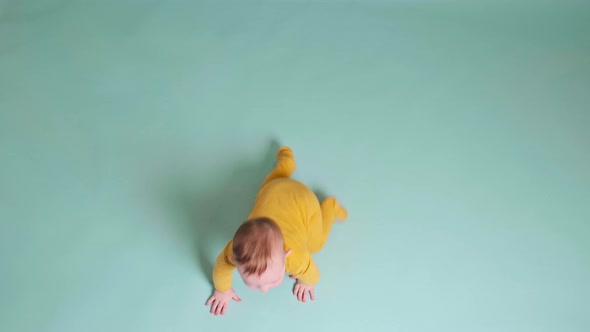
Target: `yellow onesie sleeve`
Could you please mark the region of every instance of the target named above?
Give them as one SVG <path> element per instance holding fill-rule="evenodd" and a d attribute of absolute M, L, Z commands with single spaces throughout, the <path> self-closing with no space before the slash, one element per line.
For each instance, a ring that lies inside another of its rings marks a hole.
<path fill-rule="evenodd" d="M 215 264 L 213 268 L 213 281 L 215 289 L 221 292 L 224 292 L 232 288 L 232 278 L 233 272 L 236 266 L 229 260 L 232 255 L 232 242 L 234 241 L 230 241 L 217 257 Z"/>
<path fill-rule="evenodd" d="M 298 250 L 294 250 L 287 259 L 286 269 L 288 273 L 298 279 L 303 283 L 307 285 L 314 286 L 319 282 L 320 276 L 320 272 L 318 267 L 314 261 L 309 251 Z"/>

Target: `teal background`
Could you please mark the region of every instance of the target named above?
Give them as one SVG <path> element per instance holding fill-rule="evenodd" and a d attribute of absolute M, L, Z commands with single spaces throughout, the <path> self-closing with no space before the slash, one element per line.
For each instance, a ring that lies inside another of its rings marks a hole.
<path fill-rule="evenodd" d="M 471 331 L 590 331 L 590 263 L 590 5 L 584 1 L 146 1 L 5 1 L 0 1 L 0 326 L 2 332 L 185 331 Z M 276 147 L 282 144 L 292 146 L 299 164 L 295 177 L 326 194 L 336 195 L 349 210 L 349 220 L 336 225 L 325 249 L 315 257 L 323 273 L 314 302 L 300 303 L 291 295 L 290 280 L 265 295 L 248 290 L 236 276 L 235 289 L 244 301 L 232 303 L 226 316 L 212 316 L 204 304 L 211 292 L 210 264 L 247 213 L 260 181 L 272 166 Z"/>

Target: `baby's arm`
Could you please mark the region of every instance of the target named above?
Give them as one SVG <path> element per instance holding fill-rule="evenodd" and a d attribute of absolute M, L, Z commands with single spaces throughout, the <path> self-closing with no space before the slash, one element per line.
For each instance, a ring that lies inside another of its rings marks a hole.
<path fill-rule="evenodd" d="M 232 257 L 232 241 L 230 241 L 220 253 L 217 258 L 215 264 L 213 268 L 213 279 L 215 290 L 222 292 L 228 291 L 232 285 L 232 275 L 235 268 L 235 264 L 231 261 L 230 257 Z"/>
<path fill-rule="evenodd" d="M 232 299 L 239 302 L 241 300 L 236 294 L 232 288 L 232 274 L 235 267 L 234 263 L 230 259 L 232 252 L 232 241 L 230 241 L 218 256 L 213 269 L 213 279 L 215 290 L 213 294 L 204 305 L 208 306 L 211 305 L 211 309 L 210 312 L 216 315 L 220 314 L 223 315 L 226 311 Z"/>
<path fill-rule="evenodd" d="M 309 292 L 310 300 L 315 300 L 314 287 L 319 282 L 320 276 L 320 271 L 317 265 L 308 251 L 303 251 L 299 252 L 295 251 L 288 257 L 287 271 L 293 279 L 297 279 L 297 281 L 293 291 L 295 296 L 297 296 L 298 300 L 304 302 L 306 301 L 306 296 Z"/>

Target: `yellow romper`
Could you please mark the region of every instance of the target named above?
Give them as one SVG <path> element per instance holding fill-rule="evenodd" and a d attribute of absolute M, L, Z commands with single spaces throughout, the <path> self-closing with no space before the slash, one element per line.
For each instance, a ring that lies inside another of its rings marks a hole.
<path fill-rule="evenodd" d="M 283 234 L 285 245 L 285 250 L 293 250 L 286 260 L 286 272 L 307 285 L 315 285 L 319 280 L 320 272 L 311 255 L 321 250 L 326 242 L 335 219 L 343 220 L 347 219 L 347 211 L 337 201 L 334 197 L 328 197 L 320 204 L 315 194 L 306 185 L 290 178 L 296 167 L 292 150 L 284 145 L 277 153 L 277 164 L 264 180 L 259 190 L 248 220 L 260 217 L 269 217 L 277 223 Z M 222 292 L 229 290 L 232 286 L 232 274 L 236 266 L 231 260 L 232 254 L 232 239 L 218 256 L 213 269 L 213 280 L 215 289 Z"/>

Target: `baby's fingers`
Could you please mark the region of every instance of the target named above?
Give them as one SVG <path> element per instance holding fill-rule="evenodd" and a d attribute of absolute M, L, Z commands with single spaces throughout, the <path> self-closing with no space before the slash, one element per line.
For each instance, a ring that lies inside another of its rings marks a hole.
<path fill-rule="evenodd" d="M 211 306 L 210 313 L 215 314 L 216 314 L 217 310 L 217 309 L 219 306 L 219 302 L 218 300 L 214 300 Z"/>
<path fill-rule="evenodd" d="M 216 310 L 215 315 L 223 314 L 225 311 L 225 307 L 228 305 L 224 304 L 226 303 L 220 302 L 217 307 Z"/>
<path fill-rule="evenodd" d="M 293 293 L 299 300 L 300 287 L 301 286 L 297 285 L 294 288 Z"/>
<path fill-rule="evenodd" d="M 315 298 L 314 291 L 313 287 L 309 292 L 310 292 L 310 299 L 313 301 Z"/>
<path fill-rule="evenodd" d="M 221 309 L 221 315 L 224 315 L 229 304 L 224 304 Z"/>

